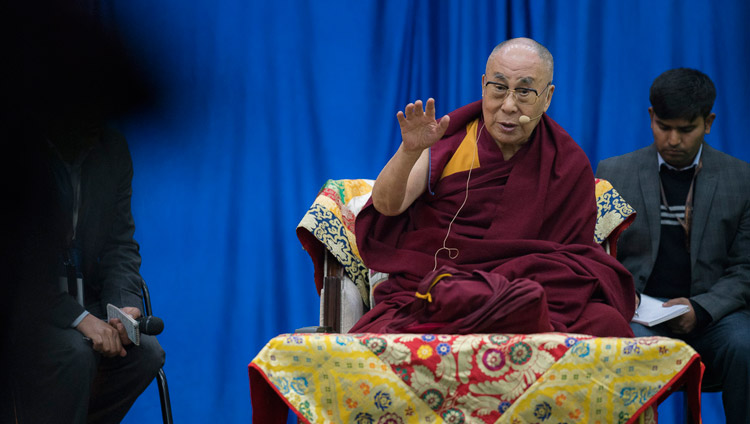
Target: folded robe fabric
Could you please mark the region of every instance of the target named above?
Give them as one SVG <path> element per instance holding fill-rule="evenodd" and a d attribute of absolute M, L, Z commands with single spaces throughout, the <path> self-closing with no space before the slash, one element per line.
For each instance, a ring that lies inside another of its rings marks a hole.
<path fill-rule="evenodd" d="M 358 248 L 367 268 L 389 273 L 389 279 L 375 289 L 376 306 L 355 325 L 351 332 L 438 332 L 462 334 L 481 332 L 529 333 L 551 331 L 574 332 L 599 336 L 633 336 L 628 323 L 634 312 L 634 291 L 632 277 L 618 262 L 593 241 L 596 212 L 593 173 L 585 153 L 559 125 L 544 114 L 528 142 L 507 162 L 487 131 L 482 131 L 481 104 L 481 100 L 453 111 L 447 134 L 430 149 L 430 169 L 428 189 L 408 210 L 398 216 L 388 217 L 377 212 L 370 201 L 356 218 L 355 229 Z M 467 137 L 479 152 L 471 165 L 445 172 L 460 149 L 465 151 Z M 457 250 L 440 250 L 450 225 L 446 246 Z M 466 197 L 467 201 L 458 216 L 453 218 Z M 435 282 L 435 276 L 449 274 Z"/>

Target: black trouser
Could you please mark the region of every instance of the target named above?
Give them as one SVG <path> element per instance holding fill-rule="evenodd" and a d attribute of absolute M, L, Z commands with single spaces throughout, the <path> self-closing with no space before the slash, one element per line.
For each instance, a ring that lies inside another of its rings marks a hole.
<path fill-rule="evenodd" d="M 121 421 L 137 398 L 148 386 L 164 363 L 165 354 L 155 337 L 141 335 L 140 346 L 130 345 L 126 347 L 127 356 L 108 358 L 93 350 L 90 341 L 84 339 L 83 335 L 73 328 L 57 328 L 49 325 L 38 327 L 39 333 L 19 335 L 20 339 L 14 344 L 11 368 L 14 407 L 20 424 L 33 423 L 112 423 Z"/>

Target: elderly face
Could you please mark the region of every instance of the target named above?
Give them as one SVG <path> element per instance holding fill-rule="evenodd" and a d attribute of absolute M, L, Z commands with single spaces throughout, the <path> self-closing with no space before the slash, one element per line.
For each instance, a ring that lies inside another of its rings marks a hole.
<path fill-rule="evenodd" d="M 483 114 L 485 126 L 495 141 L 499 143 L 504 153 L 509 149 L 515 153 L 527 140 L 540 120 L 540 115 L 548 109 L 554 90 L 554 85 L 548 85 L 551 81 L 551 74 L 537 53 L 529 45 L 517 44 L 507 47 L 491 56 L 488 60 L 485 74 L 482 78 L 483 92 Z M 524 114 L 532 120 L 524 124 L 520 123 L 519 119 Z M 503 88 L 516 90 L 515 95 Z M 538 95 L 528 89 L 535 90 Z"/>
<path fill-rule="evenodd" d="M 709 134 L 715 114 L 711 113 L 704 119 L 701 115 L 692 121 L 685 119 L 662 119 L 658 117 L 650 106 L 649 111 L 651 119 L 651 127 L 657 149 L 664 160 L 671 165 L 677 168 L 683 168 L 691 164 L 697 154 L 704 139 L 704 134 Z"/>

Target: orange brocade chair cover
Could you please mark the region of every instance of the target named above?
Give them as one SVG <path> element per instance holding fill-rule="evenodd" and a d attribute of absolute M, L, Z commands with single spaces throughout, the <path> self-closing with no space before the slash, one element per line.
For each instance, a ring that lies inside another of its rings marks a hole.
<path fill-rule="evenodd" d="M 281 335 L 271 340 L 249 366 L 250 385 L 254 423 L 286 423 L 288 406 L 294 410 L 303 423 L 428 423 L 631 423 L 645 411 L 644 422 L 656 422 L 655 407 L 674 390 L 686 385 L 695 423 L 700 419 L 699 390 L 702 367 L 696 352 L 682 341 L 665 338 L 595 338 L 590 336 L 558 333 L 528 335 L 475 335 L 295 334 Z"/>

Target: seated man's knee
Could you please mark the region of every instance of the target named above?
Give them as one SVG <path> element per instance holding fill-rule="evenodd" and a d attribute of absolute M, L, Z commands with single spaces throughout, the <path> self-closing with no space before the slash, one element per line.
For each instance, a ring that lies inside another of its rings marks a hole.
<path fill-rule="evenodd" d="M 748 337 L 749 330 L 745 331 L 742 331 L 742 335 L 736 334 L 726 338 L 725 343 L 726 353 L 733 356 L 742 362 L 746 363 L 750 363 L 750 337 Z"/>
<path fill-rule="evenodd" d="M 155 336 L 142 335 L 139 349 L 140 361 L 144 370 L 147 370 L 154 375 L 156 375 L 158 371 L 165 364 L 165 353 Z"/>
<path fill-rule="evenodd" d="M 750 311 L 746 310 L 742 310 L 731 314 L 723 318 L 718 324 L 718 330 L 722 336 L 721 344 L 725 345 L 725 348 L 730 352 L 750 358 L 748 354 L 750 351 Z"/>
<path fill-rule="evenodd" d="M 100 359 L 99 354 L 94 350 L 90 340 L 86 339 L 79 333 L 72 329 L 66 332 L 66 336 L 60 339 L 59 349 L 58 354 L 53 354 L 56 361 L 58 361 L 60 367 L 67 367 L 73 370 L 77 370 L 80 376 L 85 373 L 89 374 L 93 378 L 96 374 Z"/>

